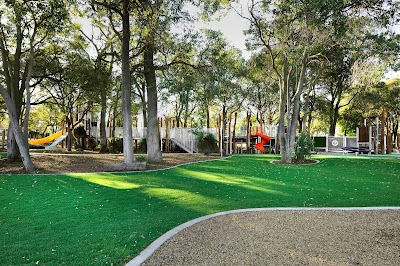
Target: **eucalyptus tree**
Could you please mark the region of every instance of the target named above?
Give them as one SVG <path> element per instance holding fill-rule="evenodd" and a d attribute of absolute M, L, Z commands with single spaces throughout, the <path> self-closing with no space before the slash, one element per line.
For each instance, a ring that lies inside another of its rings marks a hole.
<path fill-rule="evenodd" d="M 332 39 L 338 39 L 345 33 L 349 26 L 347 22 L 349 17 L 366 13 L 370 11 L 382 14 L 386 11 L 393 12 L 393 5 L 388 8 L 384 0 L 378 1 L 335 1 L 334 3 L 320 0 L 316 1 L 285 0 L 269 1 L 261 1 L 251 0 L 248 9 L 249 16 L 245 17 L 251 25 L 248 31 L 252 47 L 257 48 L 261 47 L 270 55 L 273 71 L 279 80 L 280 96 L 279 134 L 280 150 L 282 161 L 291 164 L 300 106 L 300 102 L 309 63 L 313 60 L 323 60 L 327 57 L 322 54 L 327 47 L 321 50 L 324 44 L 329 44 Z"/>
<path fill-rule="evenodd" d="M 318 42 L 322 42 L 328 37 L 333 34 L 333 28 L 323 24 L 319 17 L 315 17 L 321 12 L 315 12 L 309 3 L 301 1 L 274 1 L 274 5 L 270 5 L 270 2 L 252 0 L 249 9 L 249 17 L 247 17 L 251 25 L 247 33 L 251 36 L 250 44 L 254 47 L 261 47 L 269 55 L 273 72 L 279 81 L 279 93 L 280 97 L 279 114 L 279 137 L 281 160 L 286 163 L 291 163 L 294 146 L 298 118 L 300 105 L 300 96 L 302 95 L 307 66 L 311 59 L 319 58 L 318 52 L 314 54 L 312 45 Z"/>
<path fill-rule="evenodd" d="M 99 81 L 100 79 L 97 75 L 99 74 L 93 63 L 81 49 L 74 49 L 70 46 L 62 47 L 63 52 L 59 54 L 58 62 L 50 66 L 57 69 L 50 70 L 53 74 L 46 77 L 43 83 L 43 87 L 51 97 L 51 102 L 60 109 L 65 116 L 67 124 L 68 136 L 67 147 L 70 152 L 72 145 L 72 135 L 71 133 L 74 126 L 74 118 L 75 110 L 79 110 L 85 113 L 91 109 L 97 94 L 96 90 L 97 86 L 102 85 Z"/>
<path fill-rule="evenodd" d="M 133 163 L 134 159 L 133 153 L 132 132 L 132 112 L 131 89 L 131 76 L 130 55 L 131 33 L 131 29 L 130 16 L 136 6 L 136 2 L 128 0 L 91 0 L 91 6 L 95 11 L 100 8 L 104 8 L 108 15 L 110 25 L 120 41 L 121 45 L 120 57 L 121 65 L 121 73 L 122 81 L 121 85 L 122 89 L 122 104 L 123 126 L 123 144 L 124 164 L 129 165 Z"/>
<path fill-rule="evenodd" d="M 257 118 L 261 126 L 265 122 L 271 125 L 271 124 L 276 123 L 279 107 L 279 92 L 278 81 L 274 77 L 272 70 L 269 66 L 270 62 L 265 53 L 254 54 L 247 62 L 246 67 L 247 72 L 246 79 L 248 83 L 249 89 L 248 99 L 249 105 L 255 107 L 257 110 Z"/>
<path fill-rule="evenodd" d="M 34 166 L 31 161 L 29 154 L 27 134 L 28 130 L 28 120 L 30 108 L 30 86 L 35 58 L 35 50 L 41 45 L 47 41 L 51 40 L 59 30 L 63 28 L 65 22 L 68 16 L 68 7 L 65 1 L 54 0 L 24 1 L 7 0 L 0 3 L 0 47 L 2 67 L 1 75 L 4 79 L 4 83 L 0 85 L 0 93 L 3 97 L 6 103 L 10 120 L 10 128 L 8 136 L 8 159 L 14 159 L 18 158 L 20 153 L 27 173 L 34 171 Z M 19 121 L 23 121 L 24 129 L 24 134 L 21 129 Z M 23 117 L 22 108 L 25 103 L 25 117 Z"/>
<path fill-rule="evenodd" d="M 190 67 L 179 65 L 171 67 L 165 71 L 160 83 L 161 94 L 162 98 L 162 102 L 173 106 L 173 115 L 176 119 L 176 127 L 187 127 L 189 117 L 193 112 L 197 106 L 196 101 L 193 101 L 196 97 L 197 75 L 196 70 Z"/>
<path fill-rule="evenodd" d="M 321 67 L 321 74 L 318 88 L 319 94 L 325 96 L 329 114 L 329 135 L 335 135 L 336 126 L 340 115 L 340 111 L 345 107 L 350 105 L 360 92 L 373 85 L 383 78 L 383 70 L 390 62 L 394 54 L 399 54 L 399 45 L 393 45 L 393 37 L 386 38 L 380 35 L 382 27 L 374 18 L 359 16 L 355 17 L 347 18 L 348 28 L 344 34 L 342 34 L 342 38 L 330 41 L 330 49 L 323 52 L 327 58 L 329 63 L 325 64 Z"/>
<path fill-rule="evenodd" d="M 209 66 L 202 70 L 203 76 L 204 87 L 207 91 L 212 93 L 205 98 L 205 103 L 210 103 L 213 99 L 209 97 L 215 97 L 214 102 L 220 105 L 221 115 L 221 141 L 226 133 L 227 124 L 229 116 L 227 115 L 237 112 L 242 106 L 242 104 L 246 98 L 248 91 L 243 81 L 245 69 L 244 66 L 244 60 L 239 50 L 229 45 L 220 32 L 207 31 L 214 39 L 209 45 L 209 57 L 205 56 L 205 63 Z M 220 146 L 222 150 L 222 143 Z"/>
<path fill-rule="evenodd" d="M 90 44 L 94 51 L 92 54 L 88 53 L 88 58 L 91 58 L 94 64 L 96 78 L 98 86 L 97 87 L 99 94 L 97 94 L 100 107 L 100 151 L 104 153 L 107 149 L 106 124 L 107 102 L 111 96 L 111 90 L 115 83 L 112 79 L 114 66 L 115 62 L 118 60 L 116 50 L 119 48 L 116 42 L 117 38 L 107 17 L 107 13 L 103 10 L 97 10 L 97 12 L 93 12 L 89 9 L 86 10 L 87 19 L 90 19 L 92 30 L 90 33 L 86 32 L 81 28 L 80 32 Z"/>

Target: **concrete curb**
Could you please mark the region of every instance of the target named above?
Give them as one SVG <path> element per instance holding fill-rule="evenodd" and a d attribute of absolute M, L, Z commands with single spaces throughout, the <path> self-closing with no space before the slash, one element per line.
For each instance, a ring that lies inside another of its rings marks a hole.
<path fill-rule="evenodd" d="M 306 208 L 296 207 L 292 208 L 288 207 L 289 208 L 259 208 L 241 209 L 221 212 L 197 218 L 180 225 L 172 229 L 161 236 L 153 242 L 137 256 L 126 264 L 126 266 L 138 266 L 144 262 L 148 258 L 164 243 L 169 239 L 184 229 L 189 227 L 197 223 L 213 218 L 220 216 L 237 213 L 249 212 L 270 211 L 339 211 L 371 211 L 394 210 L 400 210 L 400 207 L 341 207 L 311 208 Z"/>

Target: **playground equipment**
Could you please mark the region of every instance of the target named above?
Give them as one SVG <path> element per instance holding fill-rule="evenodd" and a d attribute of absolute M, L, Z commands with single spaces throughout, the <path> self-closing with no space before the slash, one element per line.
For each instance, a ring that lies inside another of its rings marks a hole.
<path fill-rule="evenodd" d="M 45 147 L 46 150 L 49 150 L 53 148 L 68 137 L 68 132 L 59 137 L 50 145 Z"/>
<path fill-rule="evenodd" d="M 400 135 L 395 132 L 391 132 L 391 129 L 388 125 L 387 116 L 383 111 L 380 120 L 378 116 L 372 120 L 371 119 L 369 125 L 365 119 L 364 124 L 356 128 L 356 137 L 350 137 L 347 136 L 339 137 L 328 136 L 324 137 L 314 137 L 314 143 L 319 143 L 314 147 L 324 148 L 326 152 L 361 153 L 387 154 L 392 153 L 393 149 L 394 143 L 399 146 L 398 139 Z M 397 144 L 394 142 L 397 138 Z"/>
<path fill-rule="evenodd" d="M 42 145 L 49 142 L 53 141 L 59 138 L 63 135 L 63 131 L 61 130 L 47 137 L 39 139 L 30 140 L 27 142 L 31 145 Z"/>
<path fill-rule="evenodd" d="M 262 152 L 264 152 L 264 145 L 266 145 L 270 142 L 271 138 L 268 136 L 259 132 L 255 132 L 257 133 L 251 135 L 251 137 L 258 137 L 262 140 L 253 146 L 258 150 Z"/>

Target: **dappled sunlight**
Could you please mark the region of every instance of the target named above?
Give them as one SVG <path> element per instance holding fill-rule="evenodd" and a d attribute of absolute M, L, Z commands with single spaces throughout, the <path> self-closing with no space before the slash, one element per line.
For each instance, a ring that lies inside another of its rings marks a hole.
<path fill-rule="evenodd" d="M 285 196 L 289 195 L 277 190 L 271 189 L 271 186 L 284 186 L 285 184 L 281 182 L 263 178 L 248 176 L 240 176 L 229 174 L 230 175 L 224 174 L 208 173 L 193 171 L 186 169 L 179 169 L 179 172 L 187 177 L 196 179 L 201 181 L 205 181 L 219 183 L 223 185 L 230 186 L 235 186 L 267 193 L 280 195 Z"/>
<path fill-rule="evenodd" d="M 198 192 L 190 192 L 186 190 L 166 188 L 148 188 L 143 191 L 150 196 L 160 199 L 169 203 L 172 205 L 177 205 L 185 208 L 203 213 L 207 213 L 214 209 L 209 206 L 216 206 L 222 202 L 218 199 L 213 199 L 202 195 Z M 219 209 L 215 208 L 215 212 Z"/>
<path fill-rule="evenodd" d="M 121 175 L 110 174 L 100 173 L 102 174 L 96 173 L 92 173 L 94 174 L 67 174 L 67 177 L 68 176 L 80 179 L 85 181 L 103 186 L 104 186 L 117 189 L 135 189 L 141 187 L 141 184 L 139 184 L 132 182 L 131 178 Z"/>

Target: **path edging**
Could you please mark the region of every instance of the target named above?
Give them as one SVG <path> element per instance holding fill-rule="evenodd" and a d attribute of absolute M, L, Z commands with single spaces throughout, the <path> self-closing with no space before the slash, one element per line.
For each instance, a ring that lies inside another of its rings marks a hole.
<path fill-rule="evenodd" d="M 392 210 L 400 210 L 400 207 L 392 207 L 386 206 L 388 207 L 319 207 L 321 208 L 315 207 L 310 208 L 308 207 L 286 207 L 274 208 L 258 208 L 240 209 L 221 212 L 208 215 L 204 216 L 191 220 L 176 227 L 170 230 L 158 238 L 154 241 L 145 249 L 137 256 L 126 264 L 126 266 L 139 266 L 146 260 L 164 243 L 169 239 L 181 231 L 193 225 L 206 220 L 217 217 L 230 214 L 239 213 L 249 212 L 268 211 L 315 211 L 326 210 L 355 211 L 369 211 Z"/>

